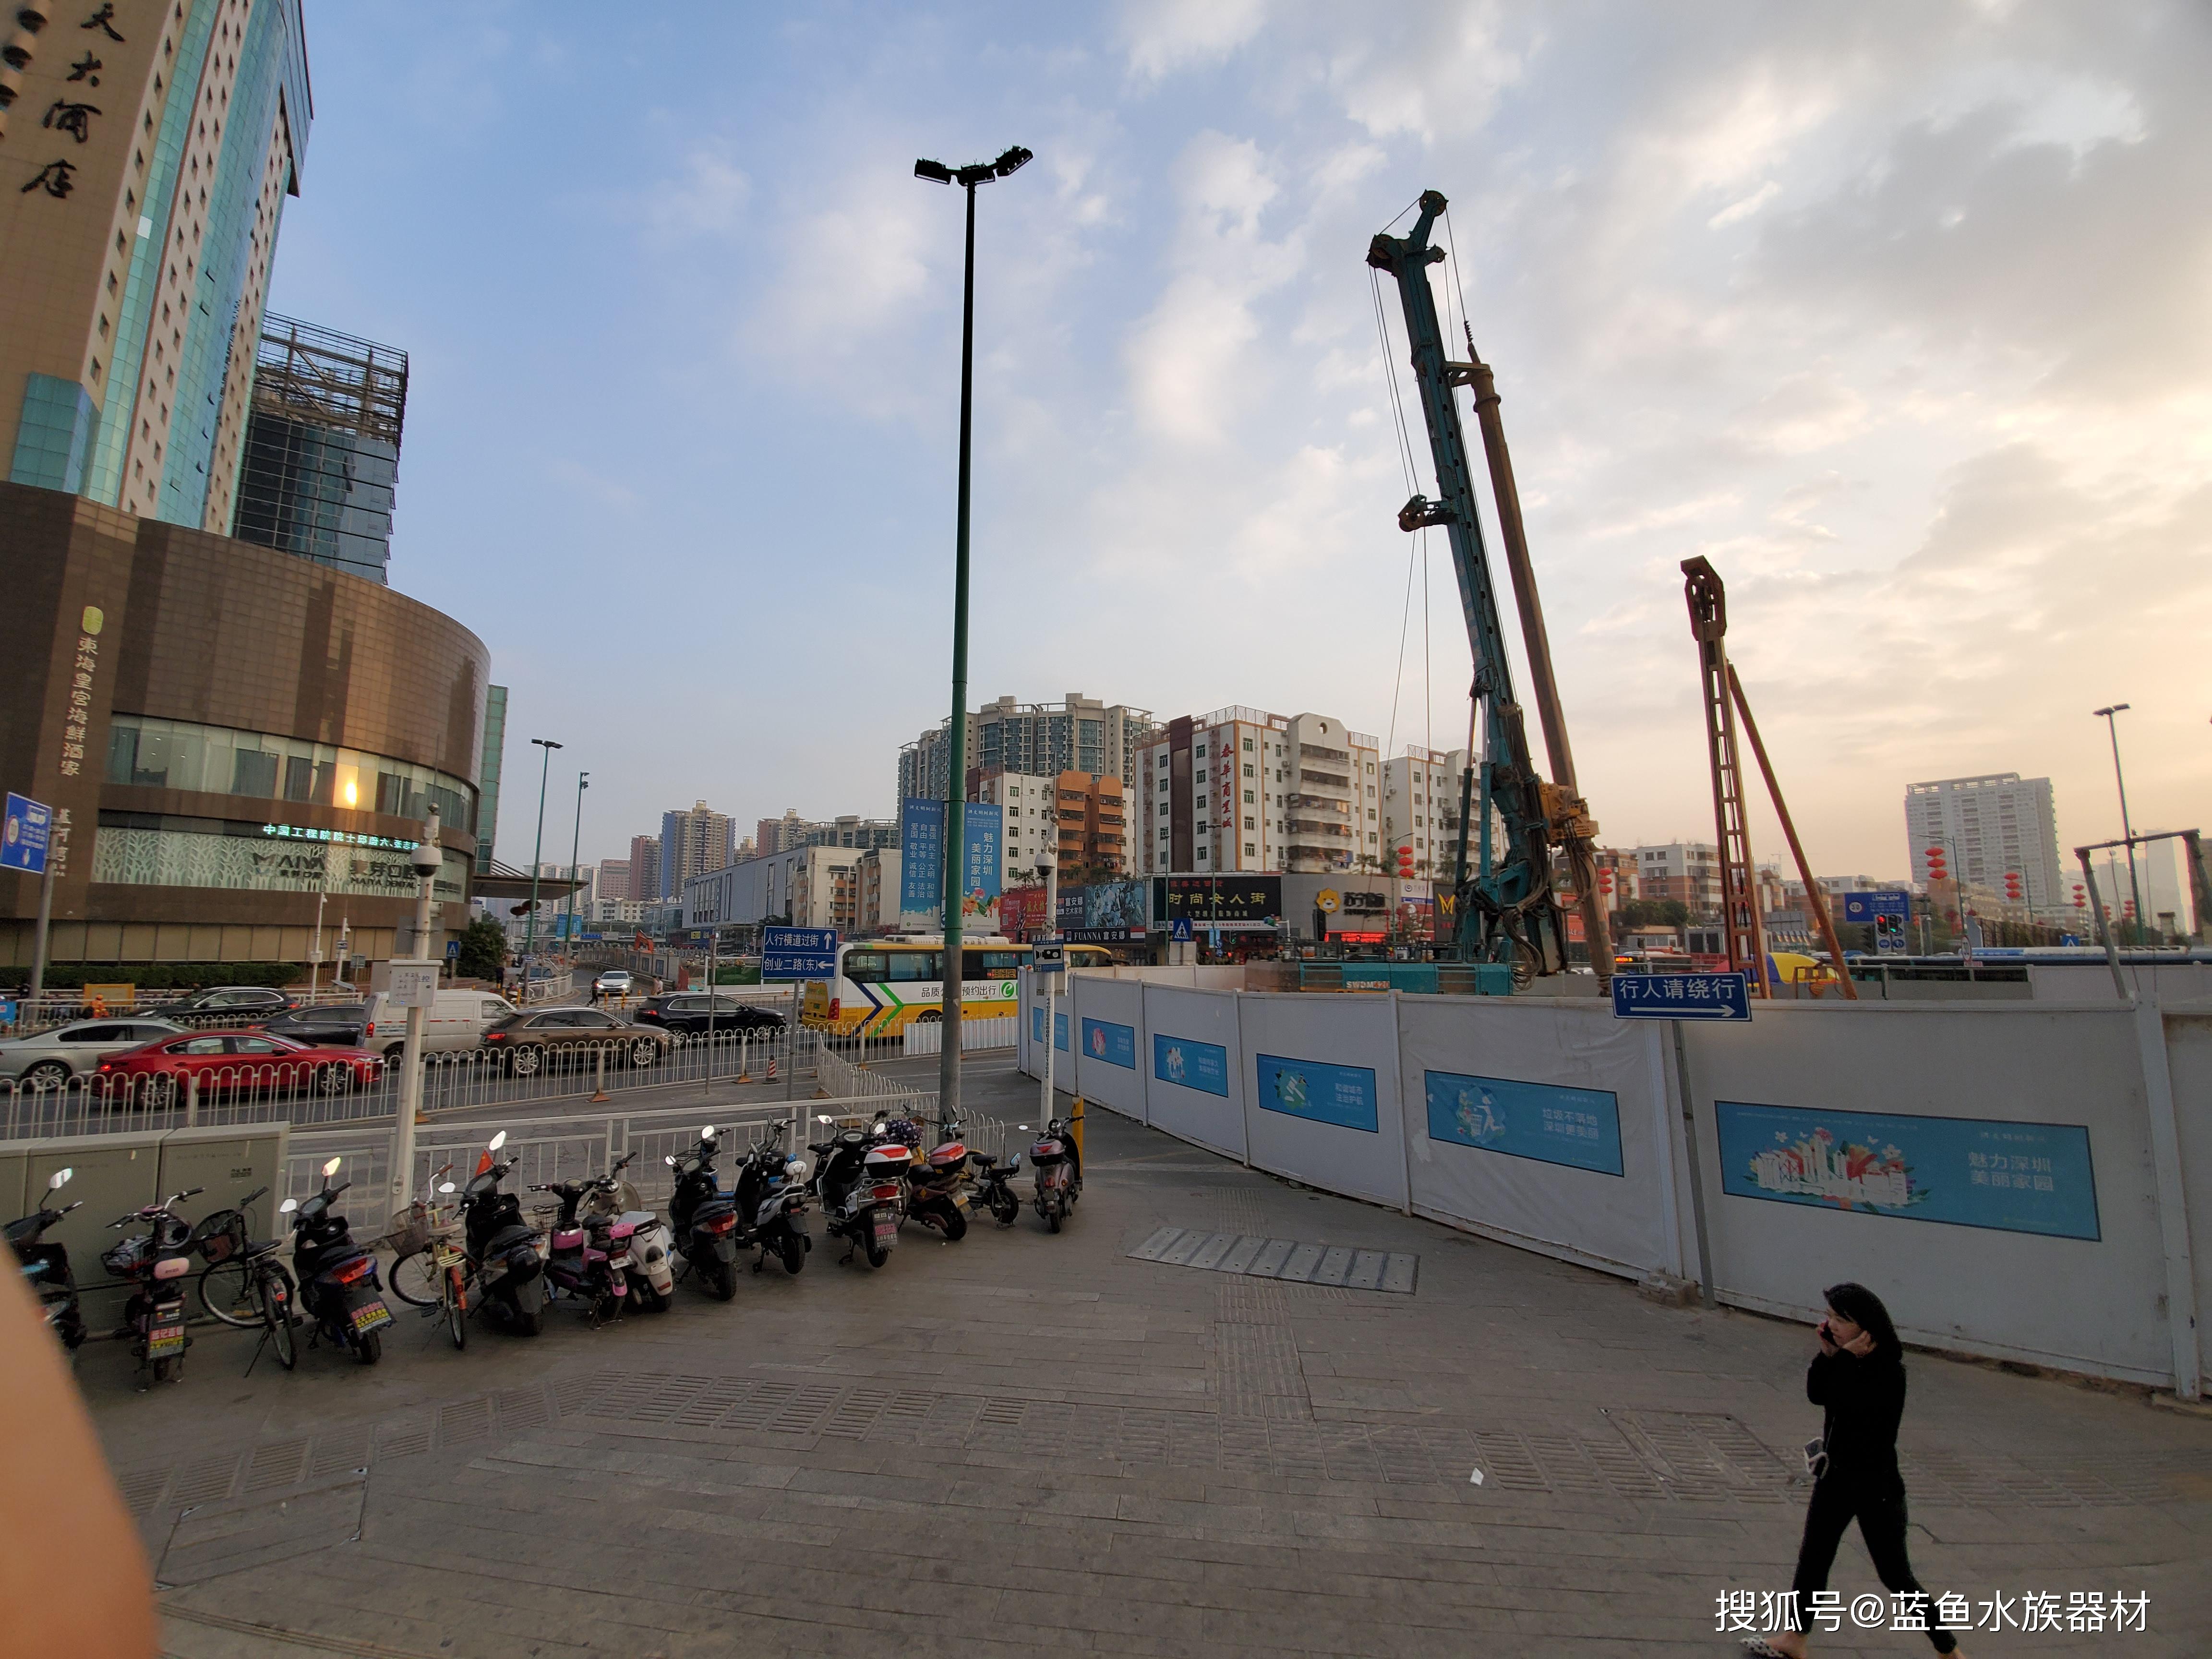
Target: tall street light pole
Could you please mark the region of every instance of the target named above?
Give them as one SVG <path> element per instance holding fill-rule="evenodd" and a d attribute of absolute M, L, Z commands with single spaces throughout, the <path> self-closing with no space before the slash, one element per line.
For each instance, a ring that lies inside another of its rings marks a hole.
<path fill-rule="evenodd" d="M 532 867 L 531 895 L 526 922 L 522 990 L 526 1002 L 527 999 L 530 969 L 532 963 L 542 854 L 542 835 L 551 752 L 564 746 L 557 741 L 533 738 L 531 743 L 544 750 L 541 772 L 541 792 Z"/>
<path fill-rule="evenodd" d="M 580 811 L 583 793 L 588 787 L 588 771 L 580 771 L 577 788 L 575 824 L 572 836 L 571 888 L 564 902 L 564 911 L 568 917 L 563 931 L 572 963 L 574 959 L 577 933 L 575 913 L 575 900 L 578 890 L 577 860 L 580 855 Z"/>
<path fill-rule="evenodd" d="M 425 998 L 435 1004 L 436 968 L 430 951 L 434 880 L 442 866 L 440 811 L 434 802 L 429 807 L 422 839 L 413 850 L 410 859 L 418 882 L 416 921 L 416 949 L 410 966 L 430 968 L 427 991 L 419 975 L 410 975 L 404 1030 L 399 1097 L 397 1105 L 392 1189 L 397 1207 L 404 1207 L 411 1199 L 416 1123 L 422 1097 Z"/>
<path fill-rule="evenodd" d="M 961 1020 L 963 1009 L 963 928 L 965 772 L 965 708 L 967 690 L 975 260 L 975 190 L 981 185 L 1010 175 L 1032 158 L 1032 151 L 1015 145 L 993 161 L 952 169 L 927 158 L 915 161 L 915 176 L 929 181 L 961 185 L 967 193 L 957 501 L 955 596 L 951 708 L 942 886 L 944 916 L 939 1111 L 941 1121 L 957 1118 L 959 1110 Z"/>
<path fill-rule="evenodd" d="M 2142 930 L 2146 915 L 2137 875 L 2136 853 L 2117 737 L 2117 713 L 2129 711 L 2130 704 L 2121 702 L 2093 711 L 2096 716 L 2107 720 L 2124 830 L 2129 853 L 2130 891 L 2134 904 L 2135 945 L 2142 944 Z"/>

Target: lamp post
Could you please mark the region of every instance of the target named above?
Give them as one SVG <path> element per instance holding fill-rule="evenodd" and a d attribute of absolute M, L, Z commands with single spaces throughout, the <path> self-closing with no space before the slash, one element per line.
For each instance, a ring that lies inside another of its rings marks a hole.
<path fill-rule="evenodd" d="M 580 771 L 577 787 L 575 822 L 572 836 L 571 885 L 568 895 L 564 898 L 564 913 L 568 918 L 564 922 L 563 930 L 572 966 L 576 945 L 575 900 L 578 889 L 578 872 L 577 860 L 580 855 L 581 795 L 588 787 L 588 771 Z"/>
<path fill-rule="evenodd" d="M 2129 710 L 2131 705 L 2121 702 L 2093 711 L 2096 716 L 2106 719 L 2115 768 L 2116 782 L 2123 820 L 2123 829 L 2129 855 L 2130 891 L 2135 910 L 2133 942 L 2139 945 L 2142 943 L 2142 927 L 2145 913 L 2137 875 L 2135 847 L 2117 738 L 2117 714 Z"/>
<path fill-rule="evenodd" d="M 533 956 L 542 849 L 543 823 L 551 752 L 565 746 L 554 740 L 532 738 L 530 743 L 544 750 L 541 771 L 541 792 L 532 859 L 531 893 L 526 928 L 522 994 L 527 1001 L 530 970 Z"/>
<path fill-rule="evenodd" d="M 442 866 L 439 809 L 434 803 L 429 808 L 423 840 L 414 848 L 410 859 L 418 880 L 416 919 L 416 964 L 433 967 L 427 992 L 417 975 L 410 975 L 402 1062 L 401 1088 L 398 1105 L 392 1188 L 396 1207 L 404 1208 L 410 1200 L 416 1118 L 422 1102 L 425 996 L 434 1001 L 436 976 L 429 950 L 434 878 Z"/>
<path fill-rule="evenodd" d="M 945 917 L 940 1012 L 942 1042 L 939 1074 L 939 1120 L 957 1117 L 960 1085 L 960 1033 L 964 976 L 962 945 L 963 861 L 964 849 L 965 719 L 969 594 L 975 202 L 976 187 L 1013 173 L 1032 158 L 1031 150 L 1014 145 L 993 161 L 954 168 L 928 159 L 916 160 L 915 177 L 964 188 L 966 213 L 956 530 L 956 556 L 952 687 L 942 892 Z"/>

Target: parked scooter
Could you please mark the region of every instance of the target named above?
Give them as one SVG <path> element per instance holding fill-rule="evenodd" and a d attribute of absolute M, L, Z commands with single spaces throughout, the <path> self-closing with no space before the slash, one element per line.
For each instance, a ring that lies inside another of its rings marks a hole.
<path fill-rule="evenodd" d="M 480 1305 L 495 1309 L 519 1335 L 535 1336 L 540 1330 L 546 1292 L 534 1229 L 523 1218 L 518 1196 L 501 1191 L 500 1183 L 513 1166 L 496 1158 L 507 1137 L 503 1129 L 492 1137 L 461 1197 L 465 1252 L 481 1292 Z"/>
<path fill-rule="evenodd" d="M 64 1245 L 43 1242 L 44 1232 L 80 1206 L 82 1200 L 53 1208 L 51 1197 L 72 1179 L 73 1168 L 63 1168 L 50 1177 L 46 1188 L 50 1201 L 30 1215 L 9 1224 L 5 1232 L 26 1279 L 39 1298 L 45 1322 L 67 1350 L 73 1352 L 84 1341 L 86 1334 L 82 1314 Z"/>
<path fill-rule="evenodd" d="M 1011 1155 L 1002 1163 L 994 1156 L 971 1151 L 969 1157 L 973 1173 L 975 1201 L 987 1210 L 1000 1228 L 1010 1227 L 1017 1218 L 1020 1204 L 1009 1182 L 1020 1170 L 1023 1158 L 1018 1152 Z"/>
<path fill-rule="evenodd" d="M 381 1355 L 381 1329 L 392 1322 L 391 1311 L 383 1298 L 375 1256 L 352 1239 L 346 1218 L 331 1208 L 337 1198 L 353 1185 L 349 1181 L 331 1184 L 343 1159 L 336 1156 L 323 1164 L 323 1188 L 303 1204 L 294 1199 L 285 1200 L 279 1212 L 291 1216 L 295 1238 L 294 1268 L 304 1310 L 316 1323 L 316 1338 L 348 1349 L 363 1365 L 374 1364 Z"/>
<path fill-rule="evenodd" d="M 908 1119 L 890 1126 L 910 1149 L 910 1162 L 905 1172 L 907 1191 L 905 1215 L 942 1232 L 949 1243 L 964 1238 L 968 1225 L 967 1212 L 970 1200 L 964 1182 L 969 1154 L 957 1120 L 942 1125 L 939 1146 L 925 1154 L 919 1147 L 920 1126 Z"/>
<path fill-rule="evenodd" d="M 735 1193 L 736 1206 L 743 1228 L 739 1243 L 760 1250 L 753 1271 L 761 1272 L 771 1254 L 778 1257 L 788 1275 L 800 1273 L 812 1244 L 805 1223 L 807 1161 L 788 1156 L 771 1140 L 754 1148 L 740 1164 Z"/>
<path fill-rule="evenodd" d="M 905 1194 L 905 1177 L 913 1150 L 890 1136 L 887 1123 L 878 1119 L 868 1131 L 848 1129 L 811 1147 L 820 1160 L 813 1184 L 823 1205 L 828 1232 L 848 1240 L 848 1261 L 856 1250 L 865 1255 L 872 1268 L 884 1266 L 894 1247 Z M 822 1115 L 817 1121 L 833 1124 L 835 1120 Z"/>
<path fill-rule="evenodd" d="M 1081 1193 L 1080 1155 L 1063 1119 L 1054 1118 L 1048 1121 L 1043 1134 L 1032 1145 L 1030 1155 L 1036 1175 L 1035 1207 L 1051 1231 L 1058 1234 Z"/>
<path fill-rule="evenodd" d="M 559 1200 L 559 1212 L 552 1226 L 544 1274 L 554 1296 L 565 1292 L 582 1302 L 588 1316 L 596 1323 L 604 1316 L 619 1317 L 627 1304 L 634 1224 L 613 1219 L 596 1236 L 579 1215 L 582 1201 L 599 1184 L 594 1182 L 532 1184 L 526 1190 L 550 1194 Z"/>
<path fill-rule="evenodd" d="M 736 1198 L 720 1191 L 714 1173 L 714 1160 L 719 1150 L 716 1128 L 708 1124 L 692 1151 L 665 1158 L 675 1175 L 675 1186 L 668 1208 L 671 1227 L 687 1273 L 718 1300 L 727 1302 L 734 1297 L 736 1286 L 735 1266 L 740 1224 Z"/>
<path fill-rule="evenodd" d="M 582 1207 L 582 1219 L 602 1250 L 608 1249 L 613 1226 L 618 1224 L 630 1227 L 629 1258 L 629 1306 L 645 1311 L 665 1311 L 672 1305 L 674 1278 L 672 1233 L 654 1212 L 646 1207 L 635 1188 L 620 1176 L 636 1155 L 631 1152 L 614 1164 L 606 1176 L 589 1184 Z"/>
<path fill-rule="evenodd" d="M 101 1265 L 113 1276 L 133 1285 L 125 1310 L 125 1328 L 132 1339 L 132 1352 L 155 1382 L 179 1379 L 189 1338 L 185 1330 L 185 1279 L 191 1267 L 191 1224 L 173 1212 L 173 1206 L 205 1190 L 197 1188 L 172 1195 L 161 1204 L 143 1207 L 109 1224 L 114 1229 L 137 1224 L 148 1227 L 146 1233 L 131 1235 L 101 1255 Z"/>

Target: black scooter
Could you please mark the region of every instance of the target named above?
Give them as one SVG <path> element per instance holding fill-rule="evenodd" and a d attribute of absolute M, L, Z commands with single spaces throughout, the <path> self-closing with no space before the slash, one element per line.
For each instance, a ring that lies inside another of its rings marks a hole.
<path fill-rule="evenodd" d="M 988 1212 L 997 1226 L 1003 1229 L 1011 1226 L 1018 1218 L 1021 1203 L 1008 1182 L 1021 1169 L 1022 1158 L 1020 1152 L 1012 1154 L 1002 1163 L 995 1157 L 970 1151 L 969 1157 L 973 1170 L 975 1201 Z"/>
<path fill-rule="evenodd" d="M 519 1197 L 501 1191 L 500 1184 L 513 1165 L 496 1159 L 507 1138 L 503 1129 L 492 1137 L 459 1200 L 464 1219 L 464 1245 L 475 1279 L 484 1293 L 480 1304 L 497 1310 L 517 1334 L 533 1337 L 540 1331 L 546 1294 L 535 1231 L 523 1218 Z"/>
<path fill-rule="evenodd" d="M 317 1336 L 350 1351 L 362 1365 L 375 1364 L 381 1354 L 381 1329 L 392 1322 L 392 1314 L 382 1297 L 375 1256 L 352 1240 L 347 1218 L 331 1207 L 352 1182 L 331 1183 L 343 1159 L 334 1157 L 323 1166 L 324 1186 L 304 1204 L 288 1198 L 279 1212 L 291 1215 L 295 1240 L 294 1267 L 306 1312 L 316 1322 Z"/>
<path fill-rule="evenodd" d="M 43 1206 L 31 1215 L 7 1224 L 6 1234 L 25 1277 L 38 1297 L 46 1322 L 67 1350 L 74 1353 L 87 1336 L 83 1319 L 65 1246 L 43 1242 L 43 1233 L 82 1204 L 80 1200 L 57 1208 Z M 73 1178 L 72 1168 L 62 1168 L 50 1177 L 46 1190 L 50 1196 Z"/>
<path fill-rule="evenodd" d="M 1051 1232 L 1058 1234 L 1080 1194 L 1082 1185 L 1080 1154 L 1065 1120 L 1049 1119 L 1042 1135 L 1032 1146 L 1030 1154 L 1036 1178 L 1035 1206 Z"/>
<path fill-rule="evenodd" d="M 805 1160 L 788 1157 L 775 1143 L 767 1141 L 750 1152 L 740 1164 L 735 1194 L 736 1210 L 741 1219 L 741 1244 L 760 1250 L 753 1271 L 762 1272 L 770 1254 L 779 1258 L 787 1274 L 798 1274 L 803 1268 L 812 1242 L 805 1220 L 806 1204 Z"/>
<path fill-rule="evenodd" d="M 865 1254 L 872 1268 L 884 1266 L 895 1244 L 906 1190 L 905 1181 L 912 1149 L 890 1136 L 887 1124 L 878 1119 L 868 1131 L 848 1129 L 809 1148 L 820 1159 L 812 1182 L 823 1205 L 827 1231 L 848 1240 L 848 1261 L 856 1253 Z M 816 1121 L 829 1124 L 835 1121 L 823 1115 Z"/>
<path fill-rule="evenodd" d="M 684 1259 L 686 1273 L 718 1300 L 732 1300 L 736 1288 L 735 1265 L 741 1227 L 738 1200 L 719 1189 L 713 1163 L 719 1151 L 717 1130 L 710 1124 L 702 1128 L 700 1140 L 690 1152 L 667 1156 L 665 1161 L 675 1173 L 675 1184 L 669 1206 L 671 1230 L 676 1249 Z"/>

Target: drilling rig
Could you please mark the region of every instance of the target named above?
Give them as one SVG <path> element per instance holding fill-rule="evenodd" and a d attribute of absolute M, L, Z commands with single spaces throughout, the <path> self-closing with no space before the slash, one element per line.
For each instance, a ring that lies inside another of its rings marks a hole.
<path fill-rule="evenodd" d="M 1397 515 L 1401 531 L 1443 527 L 1452 551 L 1474 662 L 1471 696 L 1482 737 L 1481 758 L 1463 775 L 1452 908 L 1455 945 L 1462 959 L 1507 964 L 1514 989 L 1568 969 L 1568 930 L 1553 883 L 1553 854 L 1562 853 L 1580 905 L 1590 965 L 1602 982 L 1612 976 L 1612 951 L 1596 872 L 1594 842 L 1597 830 L 1578 791 L 1492 371 L 1476 354 L 1468 326 L 1467 362 L 1450 360 L 1426 270 L 1447 254 L 1428 240 L 1448 202 L 1432 190 L 1419 198 L 1419 214 L 1407 237 L 1375 236 L 1366 262 L 1397 282 L 1437 484 L 1435 501 L 1416 493 Z M 1552 775 L 1549 782 L 1538 775 L 1530 756 L 1523 710 L 1517 699 L 1454 389 L 1472 388 Z M 1503 856 L 1492 858 L 1491 816 L 1495 811 L 1504 832 Z M 1468 869 L 1470 820 L 1480 823 L 1478 866 Z"/>

